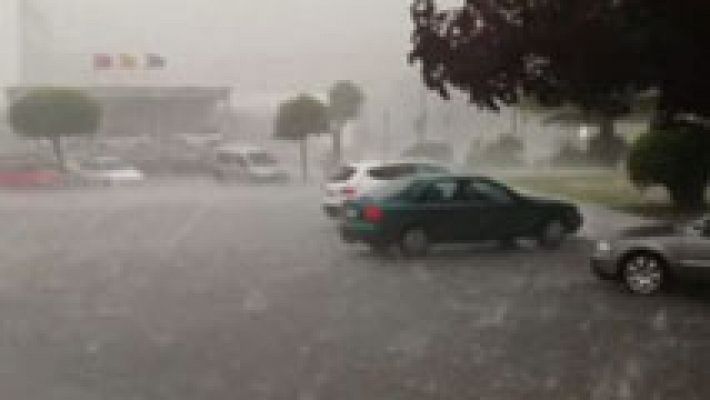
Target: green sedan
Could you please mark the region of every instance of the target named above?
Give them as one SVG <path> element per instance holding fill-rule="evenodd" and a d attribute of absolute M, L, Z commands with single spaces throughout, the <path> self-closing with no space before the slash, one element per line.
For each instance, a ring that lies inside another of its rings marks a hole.
<path fill-rule="evenodd" d="M 566 236 L 577 231 L 582 223 L 581 214 L 573 204 L 523 195 L 494 180 L 484 177 L 447 175 L 419 177 L 401 181 L 389 186 L 375 190 L 345 204 L 345 210 L 340 226 L 341 238 L 347 242 L 365 242 L 374 250 L 382 251 L 394 244 L 398 245 L 404 254 L 413 256 L 424 255 L 432 244 L 439 243 L 469 242 L 494 240 L 508 243 L 520 238 L 535 238 L 543 247 L 554 248 L 560 245 Z"/>

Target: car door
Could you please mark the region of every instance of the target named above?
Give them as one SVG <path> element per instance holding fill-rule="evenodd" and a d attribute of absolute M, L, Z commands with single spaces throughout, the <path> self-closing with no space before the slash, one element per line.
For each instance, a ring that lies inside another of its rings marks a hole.
<path fill-rule="evenodd" d="M 462 238 L 462 225 L 459 220 L 461 211 L 466 205 L 455 199 L 459 187 L 458 181 L 453 178 L 441 178 L 430 182 L 422 187 L 415 200 L 414 220 L 408 222 L 409 224 L 422 225 L 429 235 L 431 240 L 439 242 L 457 241 Z"/>
<path fill-rule="evenodd" d="M 467 223 L 467 236 L 474 240 L 486 240 L 505 239 L 518 236 L 525 223 L 524 218 L 525 211 L 519 206 L 516 196 L 504 186 L 491 180 L 480 178 L 471 178 L 462 183 L 463 194 L 469 203 L 466 219 Z"/>

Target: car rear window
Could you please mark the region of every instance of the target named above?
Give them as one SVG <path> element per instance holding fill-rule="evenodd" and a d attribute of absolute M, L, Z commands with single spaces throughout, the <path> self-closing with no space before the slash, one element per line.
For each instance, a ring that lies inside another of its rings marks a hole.
<path fill-rule="evenodd" d="M 330 182 L 341 182 L 346 181 L 352 178 L 357 170 L 351 166 L 343 166 L 330 176 Z"/>
<path fill-rule="evenodd" d="M 378 185 L 368 190 L 361 195 L 364 197 L 370 197 L 374 199 L 382 199 L 391 198 L 397 196 L 406 192 L 410 190 L 413 181 L 410 178 L 405 180 L 396 181 L 383 185 Z"/>
<path fill-rule="evenodd" d="M 396 165 L 390 165 L 373 168 L 368 170 L 368 174 L 372 179 L 381 180 L 392 180 L 399 179 L 403 177 L 410 176 L 416 173 L 417 169 L 415 165 L 409 164 L 398 164 Z"/>

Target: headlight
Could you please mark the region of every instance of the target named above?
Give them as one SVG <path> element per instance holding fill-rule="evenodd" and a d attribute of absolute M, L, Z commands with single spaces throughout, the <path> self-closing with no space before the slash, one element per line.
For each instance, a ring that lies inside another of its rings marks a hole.
<path fill-rule="evenodd" d="M 603 240 L 597 242 L 597 246 L 596 247 L 598 252 L 609 252 L 612 250 L 612 246 L 610 242 L 608 241 Z"/>

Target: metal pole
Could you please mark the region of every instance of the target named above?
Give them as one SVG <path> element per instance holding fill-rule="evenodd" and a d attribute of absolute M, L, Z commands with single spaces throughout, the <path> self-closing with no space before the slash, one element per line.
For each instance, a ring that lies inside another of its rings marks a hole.
<path fill-rule="evenodd" d="M 27 27 L 27 0 L 19 0 L 17 4 L 17 60 L 17 77 L 20 85 L 25 85 L 27 80 L 26 71 L 28 62 L 27 61 L 27 35 L 26 31 Z"/>
<path fill-rule="evenodd" d="M 390 113 L 389 109 L 385 109 L 383 113 L 382 138 L 382 159 L 385 160 L 388 158 L 390 150 L 390 128 L 391 120 Z"/>
<path fill-rule="evenodd" d="M 428 136 L 428 106 L 426 96 L 426 89 L 422 88 L 420 93 L 421 121 L 422 125 L 420 133 L 420 141 L 426 140 Z"/>

